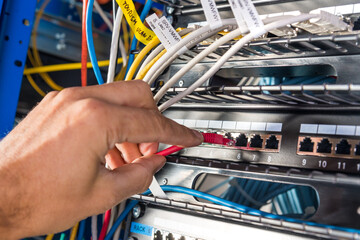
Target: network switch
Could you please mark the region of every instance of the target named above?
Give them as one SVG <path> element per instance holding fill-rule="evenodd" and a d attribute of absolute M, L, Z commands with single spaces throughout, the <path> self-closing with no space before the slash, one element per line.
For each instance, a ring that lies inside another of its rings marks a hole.
<path fill-rule="evenodd" d="M 359 115 L 357 111 L 340 111 L 336 113 L 325 109 L 320 111 L 301 111 L 292 110 L 287 112 L 272 110 L 261 111 L 236 108 L 223 109 L 219 106 L 216 110 L 187 108 L 188 109 L 175 108 L 166 112 L 166 115 L 179 123 L 191 128 L 206 132 L 216 132 L 234 140 L 235 144 L 231 146 L 223 146 L 207 144 L 192 148 L 185 149 L 179 152 L 179 156 L 192 157 L 222 161 L 242 162 L 280 166 L 314 169 L 325 171 L 355 173 L 360 173 L 360 157 L 359 153 L 360 135 Z M 192 116 L 186 120 L 184 116 Z"/>

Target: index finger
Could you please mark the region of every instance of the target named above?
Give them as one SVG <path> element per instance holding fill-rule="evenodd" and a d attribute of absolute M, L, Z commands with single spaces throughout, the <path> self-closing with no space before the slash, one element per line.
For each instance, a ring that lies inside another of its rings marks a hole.
<path fill-rule="evenodd" d="M 98 108 L 100 112 L 90 111 L 94 114 L 101 115 L 92 117 L 92 119 L 98 118 L 98 128 L 101 132 L 106 134 L 106 139 L 110 149 L 115 143 L 128 142 L 136 143 L 151 142 L 158 142 L 185 147 L 189 147 L 198 145 L 202 143 L 203 137 L 201 133 L 179 124 L 172 120 L 165 117 L 157 110 L 138 108 L 134 108 L 102 103 L 102 106 Z"/>
<path fill-rule="evenodd" d="M 64 101 L 77 101 L 85 99 L 92 98 L 114 104 L 132 107 L 146 108 L 153 109 L 157 108 L 155 103 L 153 97 L 151 90 L 148 84 L 142 81 L 137 80 L 126 82 L 124 81 L 107 84 L 84 87 L 74 87 L 65 89 L 58 93 L 56 97 L 60 98 Z"/>

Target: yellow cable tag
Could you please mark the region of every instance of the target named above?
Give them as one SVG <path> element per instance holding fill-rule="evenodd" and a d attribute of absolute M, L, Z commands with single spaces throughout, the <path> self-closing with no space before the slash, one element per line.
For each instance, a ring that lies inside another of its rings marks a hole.
<path fill-rule="evenodd" d="M 143 24 L 138 14 L 132 1 L 130 0 L 116 0 L 118 4 L 123 12 L 127 21 L 135 36 L 139 41 L 146 45 L 155 37 L 155 34 Z"/>

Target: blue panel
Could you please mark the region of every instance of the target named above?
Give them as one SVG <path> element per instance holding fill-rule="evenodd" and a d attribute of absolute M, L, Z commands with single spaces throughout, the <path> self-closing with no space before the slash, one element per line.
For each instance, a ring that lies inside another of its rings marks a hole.
<path fill-rule="evenodd" d="M 34 17 L 36 5 L 36 0 L 0 0 L 3 1 L 3 7 L 0 19 L 0 139 L 6 135 L 13 127 L 16 111 L 26 57 L 26 53 L 28 48 Z"/>
<path fill-rule="evenodd" d="M 153 227 L 146 225 L 135 222 L 132 222 L 130 231 L 133 233 L 141 234 L 144 235 L 148 236 L 152 236 L 153 228 Z"/>
<path fill-rule="evenodd" d="M 0 0 L 0 15 L 1 17 L 1 12 L 3 4 L 3 0 Z"/>

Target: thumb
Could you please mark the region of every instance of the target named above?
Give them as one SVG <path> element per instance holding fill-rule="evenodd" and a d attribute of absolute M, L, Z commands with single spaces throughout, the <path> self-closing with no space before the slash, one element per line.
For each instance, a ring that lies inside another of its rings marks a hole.
<path fill-rule="evenodd" d="M 108 196 L 107 199 L 111 201 L 107 207 L 111 207 L 116 204 L 125 199 L 135 194 L 141 193 L 147 190 L 153 179 L 153 175 L 163 167 L 166 161 L 165 157 L 158 155 L 150 155 L 141 157 L 133 161 L 132 163 L 126 164 L 114 170 L 108 172 L 102 176 L 98 185 L 98 191 L 102 192 L 103 194 L 102 198 Z"/>

